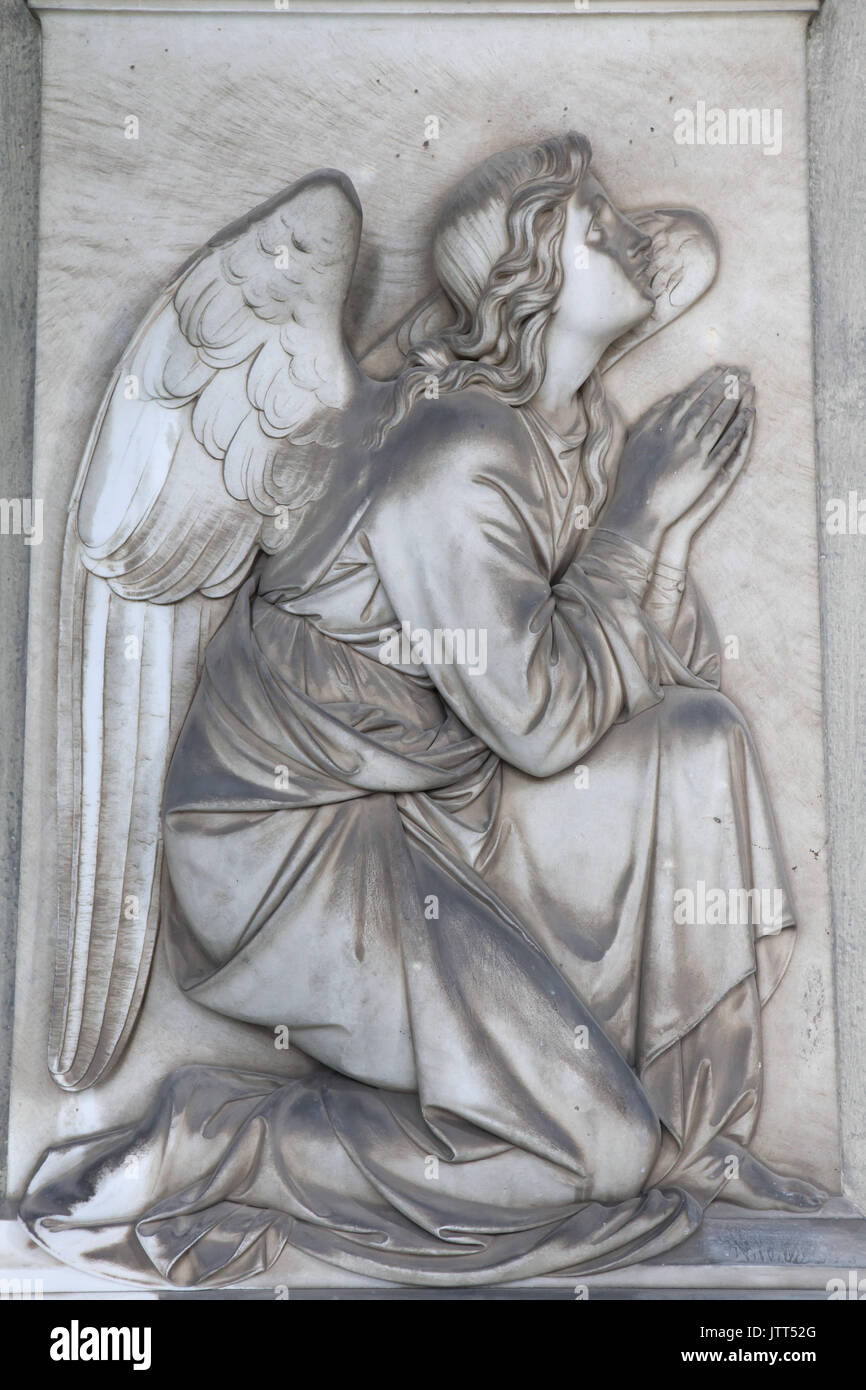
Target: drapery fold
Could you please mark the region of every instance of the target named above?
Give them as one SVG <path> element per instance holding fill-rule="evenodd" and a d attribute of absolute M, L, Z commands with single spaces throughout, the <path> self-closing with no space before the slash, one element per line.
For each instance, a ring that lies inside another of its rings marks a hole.
<path fill-rule="evenodd" d="M 192 1065 L 167 1078 L 142 1124 L 52 1149 L 34 1176 L 20 1213 L 37 1239 L 62 1258 L 122 1276 L 208 1287 L 274 1271 L 293 1248 L 352 1271 L 410 1283 L 485 1283 L 568 1269 L 597 1270 L 647 1258 L 680 1242 L 725 1183 L 722 1154 L 750 1138 L 760 1097 L 760 1024 L 756 946 L 794 924 L 764 778 L 743 716 L 718 690 L 720 662 L 714 626 L 693 583 L 686 583 L 669 638 L 642 607 L 633 551 L 569 525 L 574 500 L 536 423 L 474 391 L 419 418 L 411 453 L 383 467 L 353 525 L 323 564 L 323 533 L 263 562 L 208 647 L 205 670 L 175 751 L 164 792 L 164 932 L 173 974 L 193 1002 L 263 1027 L 263 1074 Z M 675 892 L 702 882 L 724 891 L 778 894 L 773 920 L 675 921 Z M 423 659 L 435 634 L 473 629 L 475 661 Z M 282 1025 L 299 1051 L 283 1075 L 273 1075 L 271 1038 Z M 383 660 L 383 645 L 406 626 L 408 650 Z"/>

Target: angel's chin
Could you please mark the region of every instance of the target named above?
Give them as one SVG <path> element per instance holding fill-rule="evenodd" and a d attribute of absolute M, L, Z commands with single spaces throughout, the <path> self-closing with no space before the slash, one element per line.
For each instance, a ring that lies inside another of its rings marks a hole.
<path fill-rule="evenodd" d="M 637 293 L 634 302 L 634 310 L 620 335 L 636 330 L 647 321 L 654 311 L 656 306 L 656 301 L 649 291 L 636 286 Z"/>
<path fill-rule="evenodd" d="M 641 280 L 635 285 L 640 301 L 640 307 L 638 311 L 640 317 L 639 321 L 643 321 L 655 308 L 656 299 L 652 292 L 650 285 L 648 281 Z"/>
<path fill-rule="evenodd" d="M 641 293 L 635 314 L 630 325 L 629 331 L 635 331 L 641 328 L 652 316 L 656 308 L 656 300 L 649 292 Z"/>

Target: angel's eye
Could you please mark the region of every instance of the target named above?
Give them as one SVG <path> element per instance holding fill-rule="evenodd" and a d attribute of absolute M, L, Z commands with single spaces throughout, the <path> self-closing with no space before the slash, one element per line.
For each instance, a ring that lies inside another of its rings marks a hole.
<path fill-rule="evenodd" d="M 594 203 L 592 216 L 587 234 L 587 239 L 597 242 L 604 240 L 608 234 L 609 229 L 607 224 L 610 210 L 609 204 L 604 199 L 599 199 Z"/>

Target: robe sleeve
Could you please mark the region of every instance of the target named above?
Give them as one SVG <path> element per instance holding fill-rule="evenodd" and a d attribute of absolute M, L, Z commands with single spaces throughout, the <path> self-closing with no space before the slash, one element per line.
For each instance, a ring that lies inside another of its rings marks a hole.
<path fill-rule="evenodd" d="M 681 661 L 692 673 L 714 688 L 719 688 L 721 667 L 720 642 L 714 620 L 696 583 L 689 573 L 660 562 L 649 551 L 599 526 L 589 544 L 627 584 L 661 636 L 665 638 Z"/>
<path fill-rule="evenodd" d="M 662 700 L 664 683 L 699 684 L 645 613 L 631 588 L 590 544 L 557 582 L 550 582 L 548 541 L 549 523 L 528 442 L 506 428 L 481 428 L 471 436 L 425 442 L 422 428 L 410 464 L 403 469 L 367 535 L 381 581 L 399 619 L 415 634 L 458 633 L 475 663 L 443 660 L 426 664 L 431 679 L 461 720 L 503 759 L 532 775 L 546 777 L 578 761 L 616 721 L 632 717 Z"/>
<path fill-rule="evenodd" d="M 721 681 L 721 644 L 715 622 L 698 586 L 692 577 L 687 574 L 684 581 L 684 588 L 669 637 L 670 644 L 682 662 L 693 674 L 712 688 L 719 689 Z"/>

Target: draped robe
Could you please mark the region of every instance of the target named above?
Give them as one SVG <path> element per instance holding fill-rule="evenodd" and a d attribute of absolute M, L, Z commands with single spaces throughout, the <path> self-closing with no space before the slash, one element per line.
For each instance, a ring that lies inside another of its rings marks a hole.
<path fill-rule="evenodd" d="M 760 1007 L 780 977 L 794 920 L 764 780 L 744 717 L 720 692 L 719 639 L 694 583 L 687 581 L 668 637 L 641 604 L 648 577 L 645 554 L 617 537 L 575 525 L 583 476 L 536 415 L 471 391 L 419 405 L 379 451 L 347 454 L 342 482 L 290 547 L 260 564 L 208 646 L 203 676 L 171 761 L 165 792 L 163 929 L 175 978 L 193 1001 L 265 1028 L 263 1054 L 276 1030 L 289 1029 L 293 1059 L 275 1051 L 259 1073 L 192 1064 L 170 1075 L 141 1123 L 51 1149 L 34 1176 L 20 1212 L 35 1237 L 62 1259 L 127 1278 L 201 1286 L 233 1283 L 271 1268 L 293 1247 L 357 1273 L 422 1285 L 482 1284 L 562 1271 L 600 1272 L 669 1250 L 694 1229 L 753 1131 L 761 1090 Z M 674 893 L 702 883 L 724 891 L 765 890 L 782 903 L 771 920 L 679 924 Z M 454 659 L 447 637 L 429 660 L 433 634 L 474 634 L 476 661 Z"/>

